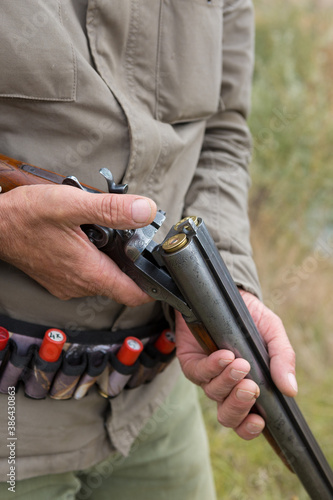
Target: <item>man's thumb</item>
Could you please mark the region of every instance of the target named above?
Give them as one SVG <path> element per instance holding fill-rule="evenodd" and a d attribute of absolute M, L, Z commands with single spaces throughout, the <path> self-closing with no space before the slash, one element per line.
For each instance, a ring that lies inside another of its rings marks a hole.
<path fill-rule="evenodd" d="M 72 222 L 80 224 L 98 224 L 117 229 L 130 229 L 144 226 L 149 224 L 154 218 L 156 214 L 156 205 L 154 201 L 148 198 L 135 195 L 121 194 L 95 194 L 79 191 L 75 195 L 75 207 L 72 205 L 73 213 Z"/>

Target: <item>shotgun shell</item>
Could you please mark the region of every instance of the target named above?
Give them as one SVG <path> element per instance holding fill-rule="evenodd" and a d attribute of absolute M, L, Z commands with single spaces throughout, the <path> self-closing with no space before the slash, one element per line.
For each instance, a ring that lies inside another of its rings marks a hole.
<path fill-rule="evenodd" d="M 134 364 L 139 356 L 143 349 L 143 345 L 141 341 L 134 337 L 127 337 L 124 341 L 119 350 L 116 356 L 119 361 L 126 366 L 130 366 Z"/>
<path fill-rule="evenodd" d="M 154 344 L 154 347 L 160 352 L 164 354 L 170 354 L 175 348 L 175 337 L 173 332 L 167 329 L 165 329 L 160 335 L 157 339 Z"/>
<path fill-rule="evenodd" d="M 4 350 L 8 342 L 9 338 L 9 333 L 7 329 L 3 327 L 0 327 L 0 351 Z"/>
<path fill-rule="evenodd" d="M 185 234 L 181 233 L 175 235 L 168 238 L 162 245 L 163 250 L 168 253 L 173 253 L 179 250 L 188 244 L 188 239 Z"/>
<path fill-rule="evenodd" d="M 181 224 L 182 224 L 189 220 L 192 220 L 197 227 L 199 223 L 198 217 L 196 216 L 189 216 L 182 219 L 177 223 L 174 225 L 174 229 L 177 231 Z M 190 224 L 186 224 L 188 225 L 184 225 L 185 230 L 186 229 L 188 229 L 191 227 Z"/>
<path fill-rule="evenodd" d="M 113 397 L 117 396 L 125 386 L 132 376 L 132 373 L 126 373 L 132 365 L 134 365 L 143 349 L 143 345 L 141 341 L 134 337 L 126 337 L 116 356 L 116 357 L 120 364 L 120 367 L 114 367 L 114 369 L 111 373 L 108 378 L 107 390 L 103 389 L 102 390 L 101 394 Z M 125 369 L 125 373 L 122 373 L 122 369 L 121 365 L 123 365 Z"/>
<path fill-rule="evenodd" d="M 58 360 L 61 354 L 63 346 L 67 339 L 67 338 L 64 332 L 58 329 L 48 329 L 45 333 L 42 343 L 39 350 L 39 355 L 42 360 L 49 362 L 54 362 Z"/>

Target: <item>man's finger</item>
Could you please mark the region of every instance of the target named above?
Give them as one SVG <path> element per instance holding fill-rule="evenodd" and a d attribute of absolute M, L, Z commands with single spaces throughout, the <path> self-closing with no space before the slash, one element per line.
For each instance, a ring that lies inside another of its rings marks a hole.
<path fill-rule="evenodd" d="M 228 365 L 220 375 L 212 379 L 209 383 L 204 385 L 203 387 L 206 394 L 209 398 L 219 402 L 224 400 L 230 393 L 239 382 L 246 377 L 250 370 L 250 365 L 245 359 L 237 358 Z"/>
<path fill-rule="evenodd" d="M 277 386 L 285 395 L 293 397 L 297 394 L 297 384 L 295 374 L 295 353 L 290 343 L 281 319 L 254 296 L 247 292 L 241 291 L 242 296 L 256 325 L 266 344 L 270 358 L 270 368 L 273 379 Z"/>
<path fill-rule="evenodd" d="M 117 229 L 130 229 L 144 226 L 150 223 L 155 217 L 157 208 L 155 202 L 148 198 L 135 195 L 121 194 L 100 194 L 90 193 L 68 186 L 54 186 L 47 192 L 44 187 L 43 195 L 49 198 L 47 204 L 50 216 L 61 221 L 67 220 L 74 225 L 89 224 L 96 224 Z"/>
<path fill-rule="evenodd" d="M 201 352 L 196 352 L 198 353 L 191 352 L 187 355 L 183 354 L 179 356 L 183 371 L 186 377 L 197 385 L 201 385 L 209 383 L 214 378 L 221 374 L 224 369 L 234 360 L 234 354 L 227 350 L 219 350 L 207 356 Z"/>
<path fill-rule="evenodd" d="M 218 406 L 218 420 L 220 424 L 226 427 L 236 428 L 243 422 L 258 397 L 260 393 L 258 386 L 253 381 L 248 379 L 244 379 L 238 383 L 236 387 L 232 390 L 228 397 Z"/>
<path fill-rule="evenodd" d="M 259 436 L 265 427 L 265 423 L 262 417 L 255 413 L 250 413 L 235 430 L 239 437 L 246 440 L 250 440 Z"/>

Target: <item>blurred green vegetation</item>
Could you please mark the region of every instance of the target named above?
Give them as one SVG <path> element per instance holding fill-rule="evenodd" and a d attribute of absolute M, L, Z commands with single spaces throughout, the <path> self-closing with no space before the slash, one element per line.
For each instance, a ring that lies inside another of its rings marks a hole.
<path fill-rule="evenodd" d="M 255 0 L 256 20 L 256 58 L 251 116 L 249 122 L 253 137 L 252 186 L 250 196 L 250 215 L 252 226 L 252 243 L 265 301 L 283 320 L 297 355 L 297 376 L 300 388 L 297 402 L 332 466 L 333 462 L 333 309 L 332 305 L 333 261 L 333 43 L 333 6 L 331 2 L 317 1 L 280 2 L 272 0 Z M 231 430 L 223 428 L 217 423 L 215 403 L 200 395 L 209 434 L 211 453 L 219 500 L 304 500 L 308 498 L 297 478 L 286 469 L 262 437 L 249 443 L 239 439 Z"/>

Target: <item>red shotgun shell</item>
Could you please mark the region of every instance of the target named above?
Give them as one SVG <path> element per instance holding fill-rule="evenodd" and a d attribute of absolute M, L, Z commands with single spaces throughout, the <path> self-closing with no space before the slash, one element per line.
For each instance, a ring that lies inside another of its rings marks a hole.
<path fill-rule="evenodd" d="M 9 333 L 7 329 L 3 327 L 0 327 L 0 351 L 5 349 L 6 346 L 9 339 Z"/>
<path fill-rule="evenodd" d="M 67 339 L 67 338 L 64 332 L 58 329 L 48 329 L 45 333 L 42 343 L 39 350 L 39 355 L 42 360 L 49 362 L 54 362 L 58 360 L 61 354 L 63 346 Z"/>
<path fill-rule="evenodd" d="M 124 341 L 119 350 L 116 356 L 119 361 L 126 366 L 130 366 L 134 364 L 139 356 L 143 349 L 143 345 L 141 341 L 134 337 L 127 337 Z"/>
<path fill-rule="evenodd" d="M 175 338 L 174 333 L 167 329 L 166 328 L 160 335 L 157 339 L 154 344 L 155 348 L 160 352 L 164 354 L 170 354 L 175 348 Z"/>

